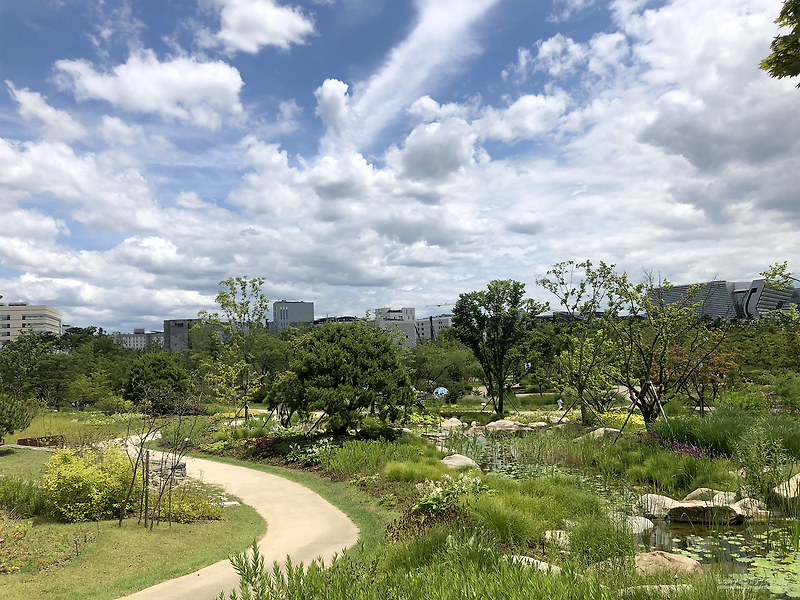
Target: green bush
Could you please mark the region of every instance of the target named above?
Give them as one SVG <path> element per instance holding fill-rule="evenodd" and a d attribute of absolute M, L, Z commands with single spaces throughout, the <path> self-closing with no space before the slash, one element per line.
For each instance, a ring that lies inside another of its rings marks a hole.
<path fill-rule="evenodd" d="M 209 418 L 205 416 L 193 416 L 187 417 L 175 418 L 161 428 L 161 437 L 159 445 L 166 448 L 183 448 L 196 445 L 201 439 L 209 435 L 209 429 L 211 422 Z"/>
<path fill-rule="evenodd" d="M 576 521 L 569 530 L 569 548 L 572 555 L 575 559 L 584 565 L 589 565 L 612 559 L 620 559 L 633 556 L 635 549 L 634 538 L 623 524 L 606 516 L 596 516 L 589 518 L 584 517 Z"/>
<path fill-rule="evenodd" d="M 14 476 L 0 477 L 0 508 L 7 510 L 16 518 L 28 518 L 42 514 L 46 508 L 46 498 L 36 483 Z"/>
<path fill-rule="evenodd" d="M 87 450 L 79 455 L 72 449 L 56 450 L 48 463 L 41 488 L 45 496 L 48 509 L 57 519 L 68 522 L 78 522 L 90 520 L 110 518 L 119 514 L 133 476 L 132 467 L 128 459 L 118 449 L 110 448 L 100 454 Z"/>
<path fill-rule="evenodd" d="M 222 518 L 222 508 L 218 505 L 205 498 L 194 494 L 178 491 L 173 493 L 171 504 L 171 509 L 172 521 L 179 523 L 190 523 L 211 520 L 218 520 Z M 167 520 L 170 513 L 170 504 L 168 498 L 164 498 L 159 506 L 158 517 L 162 520 Z"/>
<path fill-rule="evenodd" d="M 732 406 L 748 412 L 749 414 L 757 415 L 765 413 L 769 406 L 767 397 L 763 392 L 751 385 L 738 389 L 733 389 L 723 388 L 718 396 L 717 403 L 718 406 Z"/>

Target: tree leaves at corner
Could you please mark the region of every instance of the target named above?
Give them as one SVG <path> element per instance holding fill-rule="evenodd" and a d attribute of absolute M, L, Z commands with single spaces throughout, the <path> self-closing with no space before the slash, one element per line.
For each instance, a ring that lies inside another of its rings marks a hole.
<path fill-rule="evenodd" d="M 772 51 L 770 55 L 760 63 L 760 68 L 768 72 L 770 76 L 775 78 L 796 77 L 800 74 L 800 0 L 785 0 L 779 16 L 775 21 L 781 28 L 790 26 L 791 32 L 786 35 L 780 35 L 775 37 L 770 47 Z M 800 83 L 796 86 L 800 89 Z"/>
<path fill-rule="evenodd" d="M 30 423 L 34 414 L 34 411 L 30 401 L 25 399 L 0 392 L 0 437 L 26 428 Z"/>

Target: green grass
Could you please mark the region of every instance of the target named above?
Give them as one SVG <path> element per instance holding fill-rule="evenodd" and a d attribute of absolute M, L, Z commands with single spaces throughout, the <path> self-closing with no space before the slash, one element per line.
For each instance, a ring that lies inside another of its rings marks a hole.
<path fill-rule="evenodd" d="M 377 499 L 370 496 L 355 486 L 337 481 L 331 481 L 311 472 L 239 460 L 234 458 L 211 456 L 202 454 L 191 454 L 190 456 L 227 464 L 241 466 L 282 477 L 311 489 L 334 506 L 341 510 L 359 527 L 360 545 L 368 556 L 374 555 L 384 538 L 387 525 L 400 514 L 380 506 Z"/>
<path fill-rule="evenodd" d="M 250 507 L 243 505 L 224 509 L 224 521 L 189 524 L 157 525 L 153 531 L 146 530 L 132 519 L 125 520 L 121 529 L 111 520 L 98 523 L 65 524 L 43 523 L 32 526 L 26 536 L 26 546 L 32 554 L 20 572 L 1 575 L 0 600 L 16 600 L 20 598 L 47 598 L 51 600 L 109 600 L 191 572 L 223 559 L 245 548 L 265 531 L 264 520 Z M 54 565 L 45 571 L 37 571 L 36 557 Z M 79 539 L 80 556 L 75 556 L 74 537 Z"/>
<path fill-rule="evenodd" d="M 47 462 L 52 455 L 51 453 L 39 450 L 31 450 L 7 448 L 0 446 L 0 475 L 7 476 L 18 476 L 27 479 L 39 479 Z"/>
<path fill-rule="evenodd" d="M 15 432 L 5 437 L 5 444 L 15 444 L 19 438 L 39 437 L 54 435 L 64 435 L 68 445 L 90 444 L 109 439 L 122 436 L 126 433 L 129 421 L 135 424 L 139 422 L 134 415 L 114 415 L 106 416 L 99 412 L 81 411 L 55 412 L 40 410 L 26 429 Z"/>

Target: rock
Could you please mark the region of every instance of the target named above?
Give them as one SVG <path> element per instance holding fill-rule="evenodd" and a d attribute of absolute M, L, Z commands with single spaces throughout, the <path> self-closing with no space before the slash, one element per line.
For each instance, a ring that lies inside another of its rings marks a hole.
<path fill-rule="evenodd" d="M 562 570 L 561 567 L 554 565 L 526 556 L 510 555 L 509 559 L 512 563 L 517 564 L 534 567 L 540 571 L 550 573 L 556 575 L 560 574 Z"/>
<path fill-rule="evenodd" d="M 747 518 L 759 521 L 765 521 L 769 519 L 770 514 L 766 505 L 762 501 L 746 497 L 731 505 L 734 507 Z"/>
<path fill-rule="evenodd" d="M 717 505 L 703 501 L 691 501 L 687 502 L 679 502 L 670 508 L 666 517 L 674 522 L 702 523 L 741 524 L 744 520 L 744 516 L 736 507 L 728 505 Z"/>
<path fill-rule="evenodd" d="M 442 422 L 439 426 L 443 429 L 458 429 L 463 427 L 465 425 L 457 418 L 453 417 Z"/>
<path fill-rule="evenodd" d="M 730 505 L 736 503 L 736 492 L 721 492 L 714 495 L 712 499 L 712 504 L 716 506 Z"/>
<path fill-rule="evenodd" d="M 713 497 L 722 492 L 704 487 L 702 487 L 695 490 L 687 495 L 683 499 L 684 501 L 707 500 L 711 500 Z"/>
<path fill-rule="evenodd" d="M 633 535 L 641 535 L 649 532 L 654 528 L 654 524 L 647 518 L 638 516 L 628 516 L 625 520 L 626 525 Z"/>
<path fill-rule="evenodd" d="M 525 426 L 529 429 L 536 429 L 546 427 L 548 426 L 548 423 L 544 422 L 531 422 L 533 423 L 529 423 Z"/>
<path fill-rule="evenodd" d="M 667 516 L 671 508 L 678 504 L 678 501 L 668 497 L 654 494 L 645 494 L 634 504 L 633 509 L 634 513 L 638 515 L 650 518 L 662 519 Z"/>
<path fill-rule="evenodd" d="M 689 592 L 693 590 L 692 586 L 688 584 L 664 584 L 660 585 L 642 585 L 625 588 L 618 591 L 622 595 L 635 594 L 662 595 L 668 597 L 674 597 L 683 592 Z"/>
<path fill-rule="evenodd" d="M 564 417 L 552 416 L 552 415 L 548 417 L 548 419 L 550 423 L 569 423 L 570 421 L 568 418 Z"/>
<path fill-rule="evenodd" d="M 775 493 L 785 499 L 795 499 L 798 495 L 798 489 L 800 486 L 800 472 L 785 482 L 780 484 L 773 489 Z"/>
<path fill-rule="evenodd" d="M 466 467 L 478 467 L 477 463 L 469 457 L 458 454 L 453 454 L 442 459 L 442 461 L 448 468 L 455 469 Z"/>
<path fill-rule="evenodd" d="M 682 555 L 659 551 L 637 554 L 635 558 L 636 570 L 638 574 L 650 574 L 662 571 L 671 571 L 695 574 L 702 574 L 703 570 L 702 565 L 697 561 L 693 559 Z"/>
<path fill-rule="evenodd" d="M 583 436 L 577 438 L 573 441 L 578 441 L 586 439 L 600 439 L 612 436 L 616 436 L 620 431 L 619 429 L 609 428 L 599 428 Z"/>
<path fill-rule="evenodd" d="M 508 432 L 525 431 L 529 429 L 518 422 L 502 419 L 500 420 L 494 421 L 486 425 L 486 431 L 495 433 Z"/>
<path fill-rule="evenodd" d="M 556 546 L 559 550 L 564 551 L 569 550 L 569 535 L 567 531 L 561 530 L 549 530 L 544 532 L 543 539 L 544 544 Z"/>
<path fill-rule="evenodd" d="M 483 426 L 479 426 L 473 425 L 466 431 L 467 435 L 476 436 L 484 436 L 487 429 Z"/>

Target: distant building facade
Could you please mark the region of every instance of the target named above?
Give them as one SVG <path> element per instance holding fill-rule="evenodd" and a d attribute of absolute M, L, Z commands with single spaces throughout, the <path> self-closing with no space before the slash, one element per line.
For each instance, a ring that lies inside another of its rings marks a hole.
<path fill-rule="evenodd" d="M 178 319 L 164 320 L 163 343 L 165 350 L 171 353 L 184 352 L 188 350 L 190 346 L 189 339 L 189 330 L 193 325 L 201 323 L 201 319 Z"/>
<path fill-rule="evenodd" d="M 406 307 L 398 309 L 385 308 L 378 308 L 374 310 L 375 326 L 382 330 L 392 332 L 397 332 L 397 344 L 406 347 L 415 347 L 417 342 L 418 335 L 415 316 L 415 309 Z"/>
<path fill-rule="evenodd" d="M 29 331 L 54 333 L 54 335 L 61 336 L 63 332 L 62 317 L 62 312 L 54 308 L 44 305 L 31 305 L 26 302 L 11 302 L 7 304 L 0 304 L 0 349 L 7 343 L 14 340 L 23 332 Z"/>
<path fill-rule="evenodd" d="M 738 282 L 714 281 L 701 284 L 693 284 L 674 286 L 662 296 L 667 303 L 677 303 L 685 297 L 691 285 L 700 286 L 693 302 L 699 303 L 697 312 L 700 317 L 721 318 L 757 319 L 764 317 L 770 311 L 786 309 L 791 304 L 800 305 L 800 290 L 792 287 L 786 290 L 776 290 L 767 286 L 764 279 L 757 279 L 750 282 Z"/>
<path fill-rule="evenodd" d="M 273 302 L 272 307 L 273 321 L 269 322 L 268 329 L 270 335 L 277 333 L 288 327 L 296 327 L 301 323 L 311 324 L 315 323 L 314 312 L 314 303 L 301 301 L 282 301 Z"/>
<path fill-rule="evenodd" d="M 147 332 L 142 328 L 135 328 L 133 333 L 112 332 L 112 337 L 118 343 L 127 348 L 139 350 L 143 350 L 152 345 L 160 346 L 164 346 L 164 332 L 159 332 L 155 331 Z"/>
<path fill-rule="evenodd" d="M 421 319 L 416 319 L 415 326 L 416 324 L 417 339 L 432 341 L 436 341 L 440 332 L 444 329 L 448 328 L 452 326 L 452 315 L 448 314 L 437 315 Z"/>

